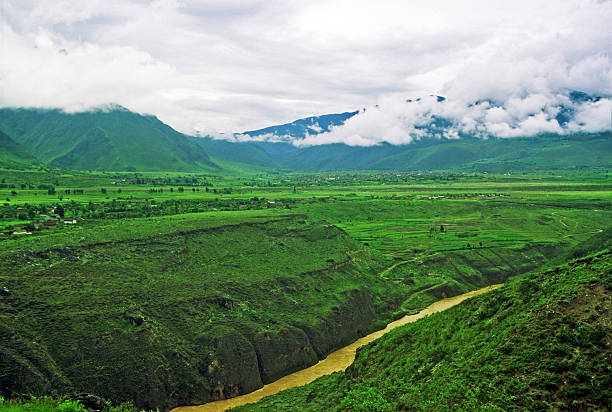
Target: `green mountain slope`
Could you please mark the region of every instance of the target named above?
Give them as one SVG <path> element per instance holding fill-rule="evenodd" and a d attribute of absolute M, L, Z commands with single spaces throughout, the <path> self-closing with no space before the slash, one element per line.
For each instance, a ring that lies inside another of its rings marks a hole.
<path fill-rule="evenodd" d="M 612 253 L 607 250 L 547 271 L 522 277 L 497 290 L 467 301 L 455 307 L 395 330 L 358 351 L 357 359 L 347 371 L 324 377 L 306 386 L 286 391 L 237 410 L 373 410 L 380 411 L 413 410 L 441 411 L 454 410 L 608 410 L 612 396 L 612 379 L 610 375 L 612 334 Z"/>
<path fill-rule="evenodd" d="M 32 167 L 38 163 L 35 158 L 20 145 L 11 139 L 8 135 L 1 131 L 0 132 L 0 167 L 3 168 L 20 169 Z"/>
<path fill-rule="evenodd" d="M 485 171 L 489 172 L 571 170 L 590 168 L 612 168 L 612 132 L 602 133 L 566 135 L 542 135 L 530 137 L 481 139 L 467 136 L 457 139 L 424 138 L 411 144 L 396 146 L 385 143 L 375 146 L 363 147 L 340 144 L 330 144 L 300 148 L 285 142 L 232 142 L 207 138 L 192 138 L 215 159 L 262 168 L 282 169 L 289 171 L 349 171 L 354 170 L 391 171 Z"/>
<path fill-rule="evenodd" d="M 6 241 L 0 253 L 0 290 L 9 290 L 0 295 L 0 396 L 93 393 L 115 402 L 132 401 L 138 408 L 164 409 L 181 404 L 196 404 L 251 391 L 290 372 L 312 365 L 332 351 L 389 321 L 404 293 L 403 286 L 377 276 L 384 264 L 335 226 L 308 223 L 300 216 L 267 217 L 246 211 L 238 213 L 195 214 L 131 220 L 113 220 L 63 233 Z"/>
<path fill-rule="evenodd" d="M 478 171 L 497 172 L 516 171 L 569 170 L 612 167 L 612 132 L 568 135 L 542 135 L 518 138 L 495 138 L 483 139 L 466 136 L 456 139 L 428 137 L 409 144 L 396 146 L 385 143 L 376 146 L 362 147 L 334 144 L 305 147 L 296 147 L 289 143 L 264 141 L 237 142 L 185 136 L 152 116 L 139 115 L 118 106 L 113 106 L 108 110 L 99 110 L 70 114 L 57 110 L 15 109 L 0 109 L 0 128 L 41 161 L 53 167 L 86 170 L 163 171 L 217 171 L 221 168 L 238 172 L 250 172 L 264 170 L 309 171 L 389 170 L 398 171 Z M 325 127 L 331 126 L 326 119 Z"/>
<path fill-rule="evenodd" d="M 53 167 L 82 170 L 171 171 L 197 171 L 218 169 L 202 148 L 190 141 L 187 137 L 161 122 L 156 117 L 140 115 L 114 105 L 108 110 L 96 110 L 71 114 L 56 110 L 18 109 L 0 108 L 0 129 L 4 130 L 41 161 Z"/>
<path fill-rule="evenodd" d="M 564 169 L 599 168 L 608 168 L 612 166 L 612 132 L 606 133 L 569 135 L 544 135 L 532 137 L 503 139 L 499 138 L 482 139 L 469 137 L 453 140 L 429 138 L 406 145 L 396 146 L 385 144 L 369 147 L 354 147 L 338 144 L 307 147 L 290 153 L 283 158 L 275 158 L 281 166 L 293 170 L 308 171 L 357 170 L 386 170 L 419 171 L 447 170 L 500 172 L 507 171 L 530 171 Z"/>
<path fill-rule="evenodd" d="M 234 143 L 229 141 L 214 139 L 206 137 L 190 137 L 190 139 L 201 147 L 216 161 L 220 161 L 220 163 L 229 162 L 238 166 L 246 166 L 255 167 L 259 169 L 274 169 L 280 167 L 277 161 L 259 145 L 253 144 L 248 144 Z"/>

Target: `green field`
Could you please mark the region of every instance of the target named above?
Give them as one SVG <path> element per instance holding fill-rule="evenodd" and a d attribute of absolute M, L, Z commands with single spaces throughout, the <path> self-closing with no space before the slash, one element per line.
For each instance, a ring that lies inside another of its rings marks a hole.
<path fill-rule="evenodd" d="M 0 269 L 0 287 L 11 291 L 0 302 L 0 396 L 97 394 L 114 403 L 131 402 L 141 408 L 166 408 L 183 404 L 194 404 L 244 393 L 293 371 L 315 363 L 331 351 L 401 315 L 417 311 L 433 301 L 493 284 L 601 249 L 609 238 L 612 216 L 612 180 L 607 173 L 476 174 L 472 173 L 260 173 L 229 175 L 173 172 L 125 173 L 71 171 L 43 168 L 0 170 Z M 362 409 L 358 399 L 341 405 Z"/>
<path fill-rule="evenodd" d="M 4 395 L 91 392 L 117 402 L 133 402 L 141 408 L 166 408 L 183 403 L 200 403 L 253 390 L 291 371 L 313 364 L 331 351 L 384 324 L 394 316 L 404 294 L 401 285 L 395 285 L 378 276 L 385 264 L 335 226 L 310 222 L 298 214 L 273 216 L 246 212 L 195 213 L 124 221 L 119 219 L 57 229 L 48 234 L 3 241 L 0 283 L 12 293 L 0 299 L 0 354 L 0 384 Z M 285 358 L 277 358 L 277 351 L 285 351 Z"/>

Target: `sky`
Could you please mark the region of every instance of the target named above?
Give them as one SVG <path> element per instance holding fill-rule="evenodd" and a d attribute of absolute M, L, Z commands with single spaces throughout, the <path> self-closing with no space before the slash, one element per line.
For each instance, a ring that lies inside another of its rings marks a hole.
<path fill-rule="evenodd" d="M 561 130 L 554 118 L 559 105 L 566 103 L 569 89 L 604 96 L 611 96 L 612 2 L 591 0 L 467 1 L 438 0 L 420 1 L 311 0 L 307 1 L 245 0 L 1 0 L 0 5 L 0 107 L 58 107 L 68 111 L 79 111 L 115 102 L 136 112 L 153 114 L 180 131 L 220 136 L 292 121 L 305 116 L 369 109 L 329 133 L 308 137 L 302 144 L 308 145 L 342 141 L 350 144 L 405 143 L 414 138 L 414 124 L 426 114 L 436 113 L 454 119 L 458 126 L 452 133 L 462 130 L 484 132 L 504 137 Z M 564 130 L 602 131 L 610 129 L 610 98 L 576 108 L 576 120 Z M 426 98 L 412 105 L 405 101 L 434 94 L 448 98 L 441 104 Z"/>

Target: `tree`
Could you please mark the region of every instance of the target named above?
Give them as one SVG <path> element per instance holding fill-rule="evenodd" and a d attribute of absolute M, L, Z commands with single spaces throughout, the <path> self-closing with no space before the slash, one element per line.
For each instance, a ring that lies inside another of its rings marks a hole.
<path fill-rule="evenodd" d="M 55 209 L 55 213 L 58 215 L 63 218 L 65 213 L 65 211 L 62 205 L 58 204 Z"/>
<path fill-rule="evenodd" d="M 103 194 L 107 194 L 107 189 L 105 188 L 101 188 L 101 193 Z"/>
<path fill-rule="evenodd" d="M 443 225 L 440 225 L 440 231 L 441 233 L 445 231 L 445 229 Z"/>

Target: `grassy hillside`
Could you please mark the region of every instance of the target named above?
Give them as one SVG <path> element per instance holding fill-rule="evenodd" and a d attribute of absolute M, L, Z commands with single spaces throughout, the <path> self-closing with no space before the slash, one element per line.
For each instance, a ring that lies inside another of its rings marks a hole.
<path fill-rule="evenodd" d="M 612 187 L 607 173 L 546 173 L 530 175 L 391 173 L 361 173 L 263 174 L 240 176 L 182 173 L 74 172 L 47 170 L 0 170 L 6 185 L 0 188 L 0 198 L 10 198 L 0 206 L 0 289 L 6 287 L 11 295 L 0 297 L 0 363 L 0 396 L 12 397 L 19 393 L 37 394 L 90 392 L 117 401 L 134 401 L 140 407 L 198 403 L 243 393 L 279 376 L 315 362 L 326 353 L 380 325 L 383 319 L 422 308 L 434 300 L 474 289 L 550 264 L 550 260 L 583 257 L 610 241 Z M 67 219 L 77 219 L 77 224 L 44 225 L 60 204 Z M 31 235 L 9 233 L 27 230 Z"/>
<path fill-rule="evenodd" d="M 87 112 L 69 114 L 58 110 L 16 109 L 5 108 L 0 110 L 0 127 L 41 161 L 49 166 L 61 168 L 83 170 L 146 171 L 213 171 L 218 169 L 201 147 L 152 116 L 143 116 L 117 106 L 105 110 L 100 109 Z"/>
<path fill-rule="evenodd" d="M 145 171 L 197 171 L 220 172 L 221 168 L 211 160 L 210 156 L 231 173 L 254 173 L 273 170 L 296 171 L 347 171 L 351 170 L 396 171 L 470 171 L 491 172 L 561 170 L 606 169 L 612 167 L 612 133 L 564 135 L 542 135 L 531 137 L 501 139 L 497 138 L 482 139 L 465 136 L 459 139 L 425 138 L 406 145 L 395 146 L 385 143 L 376 146 L 362 147 L 332 144 L 299 148 L 287 142 L 234 142 L 186 136 L 177 132 L 154 117 L 136 114 L 118 106 L 109 109 L 69 114 L 56 110 L 18 109 L 0 109 L 0 128 L 45 164 L 54 167 L 81 170 Z M 244 133 L 249 136 L 256 137 L 272 133 L 279 136 L 287 134 L 298 138 L 315 129 L 323 133 L 356 113 L 347 113 L 301 119 L 292 123 Z"/>
<path fill-rule="evenodd" d="M 263 149 L 259 145 L 234 143 L 228 141 L 215 139 L 204 137 L 191 137 L 190 139 L 201 147 L 214 159 L 221 161 L 218 163 L 230 162 L 240 168 L 241 167 L 255 168 L 261 172 L 265 170 L 274 169 L 279 167 L 278 163 Z"/>
<path fill-rule="evenodd" d="M 54 205 L 62 204 L 67 217 L 85 220 L 79 226 L 102 220 L 223 210 L 259 210 L 261 214 L 288 213 L 306 215 L 314 221 L 325 221 L 338 227 L 385 260 L 388 267 L 383 276 L 407 286 L 407 298 L 401 309 L 413 311 L 440 298 L 501 282 L 511 276 L 535 269 L 555 257 L 567 254 L 579 243 L 609 227 L 612 221 L 612 186 L 604 174 L 576 177 L 549 175 L 471 175 L 367 174 L 363 173 L 290 175 L 265 174 L 246 177 L 224 177 L 175 173 L 90 173 L 57 171 L 51 174 L 16 172 L 2 173 L 7 187 L 0 187 L 0 198 L 11 200 L 0 206 L 0 232 L 7 232 L 29 224 L 40 227 Z M 32 236 L 43 236 L 49 228 L 34 232 Z M 55 186 L 55 193 L 48 193 L 48 184 Z"/>
<path fill-rule="evenodd" d="M 612 132 L 606 133 L 570 135 L 565 136 L 553 135 L 544 135 L 532 137 L 503 139 L 497 138 L 484 139 L 465 137 L 455 140 L 429 138 L 406 145 L 396 146 L 385 144 L 369 147 L 353 147 L 340 144 L 307 147 L 292 153 L 281 159 L 276 159 L 282 166 L 296 171 L 365 170 L 425 171 L 440 170 L 484 171 L 489 172 L 559 170 L 591 168 L 610 168 L 612 164 Z"/>
<path fill-rule="evenodd" d="M 87 412 L 94 410 L 104 412 L 139 412 L 139 410 L 132 405 L 126 404 L 115 406 L 108 404 L 103 404 L 103 401 L 93 397 L 95 403 L 92 403 L 91 398 L 79 401 L 78 397 L 72 398 L 65 397 L 59 398 L 45 397 L 26 399 L 5 399 L 0 396 L 0 410 L 4 412 Z M 102 409 L 98 408 L 102 405 Z"/>
<path fill-rule="evenodd" d="M 0 287 L 9 290 L 0 297 L 0 396 L 93 393 L 115 402 L 130 401 L 139 407 L 164 408 L 179 404 L 202 403 L 251 391 L 278 377 L 317 362 L 329 352 L 378 327 L 392 316 L 404 294 L 404 287 L 377 276 L 384 265 L 335 226 L 313 224 L 299 216 L 266 216 L 254 211 L 196 214 L 143 219 L 101 221 L 86 227 L 74 227 L 42 236 L 4 240 L 0 256 Z"/>
<path fill-rule="evenodd" d="M 36 166 L 38 163 L 32 155 L 20 145 L 15 142 L 6 134 L 0 131 L 0 168 L 21 169 L 27 169 Z"/>
<path fill-rule="evenodd" d="M 204 138 L 195 140 L 212 156 L 223 161 L 246 164 L 263 168 L 305 172 L 365 170 L 380 171 L 473 171 L 492 173 L 563 170 L 606 169 L 612 167 L 612 132 L 605 133 L 566 135 L 543 135 L 531 137 L 482 139 L 465 136 L 459 139 L 425 138 L 406 145 L 395 146 L 387 143 L 365 147 L 330 144 L 299 148 L 285 142 L 230 142 Z"/>
<path fill-rule="evenodd" d="M 381 190 L 376 198 L 361 199 L 357 196 L 336 197 L 333 202 L 313 202 L 296 205 L 294 210 L 302 211 L 317 219 L 324 219 L 339 226 L 352 237 L 377 250 L 392 262 L 383 276 L 411 286 L 413 292 L 402 305 L 405 310 L 412 311 L 443 297 L 466 292 L 489 284 L 503 282 L 509 277 L 539 268 L 555 257 L 572 258 L 577 246 L 595 236 L 592 242 L 601 246 L 612 222 L 612 213 L 609 192 L 589 191 L 586 186 L 520 183 L 497 184 L 461 182 L 456 185 L 451 182 L 439 185 L 411 185 L 400 189 L 391 185 L 379 186 Z"/>
<path fill-rule="evenodd" d="M 393 331 L 371 344 L 359 350 L 356 361 L 346 372 L 330 375 L 305 386 L 283 392 L 235 410 L 375 410 L 379 411 L 412 410 L 608 410 L 612 396 L 612 382 L 610 373 L 612 334 L 612 253 L 607 250 L 547 271 L 522 277 L 497 290 Z"/>

